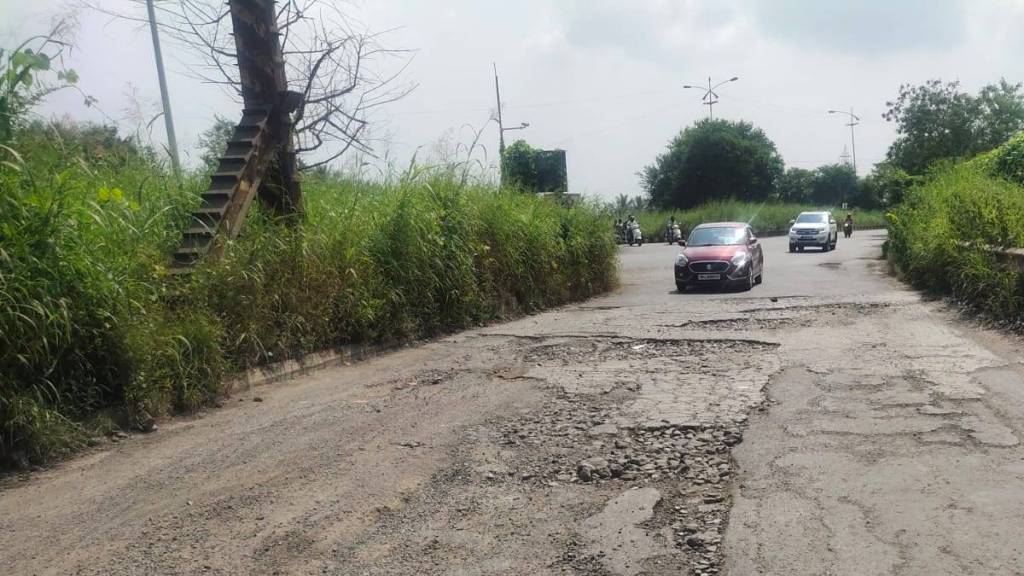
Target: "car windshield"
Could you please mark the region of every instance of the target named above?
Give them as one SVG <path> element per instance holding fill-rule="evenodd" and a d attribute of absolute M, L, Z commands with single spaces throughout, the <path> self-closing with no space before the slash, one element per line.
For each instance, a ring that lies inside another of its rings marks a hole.
<path fill-rule="evenodd" d="M 687 243 L 688 246 L 740 245 L 744 243 L 746 234 L 744 228 L 728 227 L 707 227 L 694 229 L 691 234 Z"/>
<path fill-rule="evenodd" d="M 816 213 L 803 213 L 798 216 L 796 223 L 806 224 L 811 223 L 827 223 L 827 218 L 826 214 Z"/>

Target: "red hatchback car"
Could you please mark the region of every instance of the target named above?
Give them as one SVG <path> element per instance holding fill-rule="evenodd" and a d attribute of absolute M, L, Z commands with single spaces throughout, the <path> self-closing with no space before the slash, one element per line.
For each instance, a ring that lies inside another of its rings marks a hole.
<path fill-rule="evenodd" d="M 693 229 L 675 263 L 675 279 L 678 290 L 683 291 L 692 286 L 739 286 L 748 290 L 762 281 L 764 260 L 762 248 L 749 225 L 745 223 L 724 222 L 701 224 Z"/>

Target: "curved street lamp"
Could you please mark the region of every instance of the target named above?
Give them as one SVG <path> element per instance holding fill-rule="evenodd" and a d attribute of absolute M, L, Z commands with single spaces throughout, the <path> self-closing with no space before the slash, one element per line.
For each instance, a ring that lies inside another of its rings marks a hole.
<path fill-rule="evenodd" d="M 702 96 L 702 100 L 709 108 L 709 119 L 713 119 L 713 105 L 718 102 L 718 94 L 714 91 L 726 83 L 733 82 L 739 80 L 738 76 L 735 76 L 727 80 L 717 83 L 719 84 L 712 85 L 711 77 L 709 75 L 707 87 L 687 84 L 682 87 L 685 89 L 695 89 L 704 91 L 704 95 Z"/>
<path fill-rule="evenodd" d="M 838 110 L 828 110 L 828 114 L 839 114 L 848 116 L 850 120 L 846 125 L 850 127 L 852 154 L 852 158 L 854 173 L 857 174 L 856 153 L 854 127 L 859 124 L 860 118 L 853 113 L 852 106 L 849 112 Z"/>

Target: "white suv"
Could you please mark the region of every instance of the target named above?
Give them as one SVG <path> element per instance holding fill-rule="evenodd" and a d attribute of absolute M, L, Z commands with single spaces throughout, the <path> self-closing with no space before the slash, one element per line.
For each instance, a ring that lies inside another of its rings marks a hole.
<path fill-rule="evenodd" d="M 798 217 L 790 222 L 791 226 L 789 233 L 789 251 L 793 252 L 798 250 L 803 251 L 804 247 L 809 246 L 819 247 L 826 252 L 835 248 L 838 241 L 838 230 L 837 223 L 831 212 L 823 211 L 819 212 L 801 212 Z"/>

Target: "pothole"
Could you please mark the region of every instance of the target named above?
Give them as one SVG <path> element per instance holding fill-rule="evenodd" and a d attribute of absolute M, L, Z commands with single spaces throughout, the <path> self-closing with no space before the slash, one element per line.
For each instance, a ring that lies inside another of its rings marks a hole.
<path fill-rule="evenodd" d="M 524 362 L 537 363 L 571 365 L 626 360 L 646 360 L 667 357 L 683 358 L 688 357 L 713 357 L 717 355 L 740 352 L 745 353 L 763 352 L 778 347 L 777 343 L 757 340 L 735 339 L 705 339 L 697 340 L 675 339 L 619 339 L 573 338 L 560 341 L 542 344 L 527 349 L 523 355 Z"/>
<path fill-rule="evenodd" d="M 775 330 L 792 326 L 799 323 L 800 319 L 791 317 L 787 318 L 751 318 L 734 318 L 699 320 L 689 321 L 678 324 L 660 325 L 664 327 L 687 328 L 730 331 Z"/>
<path fill-rule="evenodd" d="M 891 307 L 891 303 L 883 302 L 873 302 L 861 303 L 847 302 L 845 303 L 803 304 L 749 308 L 740 310 L 739 313 L 760 315 L 783 312 L 800 314 L 805 315 L 827 313 L 835 314 L 844 313 L 855 313 L 866 314 Z"/>
<path fill-rule="evenodd" d="M 670 533 L 674 548 L 685 557 L 694 574 L 714 575 L 720 573 L 721 547 L 729 506 L 728 483 L 736 472 L 729 454 L 731 448 L 742 441 L 741 426 L 704 426 L 656 425 L 622 428 L 611 423 L 612 408 L 563 400 L 543 411 L 526 414 L 504 423 L 498 429 L 501 445 L 519 453 L 516 477 L 538 487 L 564 485 L 588 486 L 606 492 L 617 493 L 638 487 L 654 487 L 662 494 L 654 515 L 642 525 L 651 533 Z M 570 552 L 567 564 L 593 566 L 598 557 L 588 556 L 577 549 Z"/>

